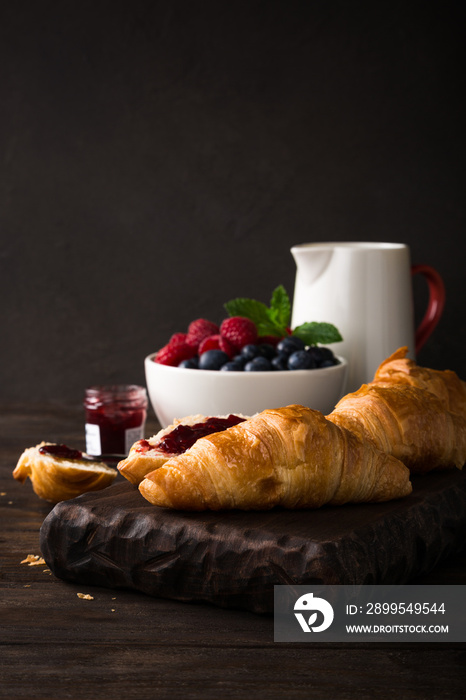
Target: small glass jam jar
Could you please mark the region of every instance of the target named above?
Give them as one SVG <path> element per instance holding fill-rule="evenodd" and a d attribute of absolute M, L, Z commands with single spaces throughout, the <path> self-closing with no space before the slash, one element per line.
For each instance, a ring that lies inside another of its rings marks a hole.
<path fill-rule="evenodd" d="M 98 456 L 103 454 L 120 455 L 126 456 L 134 442 L 143 439 L 148 403 L 146 388 L 135 385 L 115 385 L 111 386 L 94 386 L 86 389 L 84 404 L 86 416 L 85 432 L 86 436 L 86 452 L 90 455 Z"/>

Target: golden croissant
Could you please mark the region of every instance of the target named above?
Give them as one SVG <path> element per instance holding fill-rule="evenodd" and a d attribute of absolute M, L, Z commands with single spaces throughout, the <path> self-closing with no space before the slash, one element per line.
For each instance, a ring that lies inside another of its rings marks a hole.
<path fill-rule="evenodd" d="M 385 501 L 408 495 L 412 490 L 409 471 L 399 460 L 378 450 L 369 443 L 362 442 L 357 436 L 327 420 L 320 412 L 298 405 L 292 405 L 283 408 L 266 410 L 235 426 L 199 439 L 183 454 L 169 459 L 164 465 L 148 474 L 140 484 L 139 490 L 148 501 L 155 505 L 184 510 L 219 510 L 224 509 L 263 510 L 279 506 L 287 508 L 317 508 L 325 504 L 336 504 Z"/>
<path fill-rule="evenodd" d="M 437 469 L 456 467 L 461 469 L 466 460 L 466 383 L 461 381 L 454 372 L 442 372 L 418 367 L 415 362 L 406 358 L 406 348 L 401 348 L 382 363 L 375 375 L 374 381 L 343 397 L 328 416 L 328 420 L 351 431 L 361 439 L 398 458 L 414 473 L 422 473 Z"/>
<path fill-rule="evenodd" d="M 382 362 L 375 374 L 372 384 L 377 383 L 409 385 L 431 392 L 441 400 L 445 408 L 466 418 L 466 383 L 459 378 L 456 373 L 450 370 L 436 370 L 418 366 L 415 361 L 407 357 L 408 347 L 401 347 L 388 358 Z"/>

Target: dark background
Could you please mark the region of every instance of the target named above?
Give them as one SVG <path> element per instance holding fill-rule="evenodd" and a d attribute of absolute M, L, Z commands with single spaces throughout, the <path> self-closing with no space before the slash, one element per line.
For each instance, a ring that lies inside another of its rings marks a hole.
<path fill-rule="evenodd" d="M 289 247 L 300 242 L 362 240 L 406 242 L 411 246 L 413 262 L 435 265 L 446 280 L 447 308 L 437 330 L 417 359 L 426 366 L 455 369 L 466 380 L 463 278 L 465 165 L 463 95 L 464 91 L 464 2 L 223 1 L 141 0 L 134 2 L 40 0 L 35 2 L 2 3 L 0 14 L 0 130 L 2 162 L 0 191 L 1 397 L 8 400 L 59 399 L 80 402 L 85 387 L 93 383 L 144 382 L 143 358 L 199 315 L 220 322 L 225 300 L 248 295 L 268 302 L 273 287 L 282 282 L 292 296 L 295 271 Z M 421 279 L 414 286 L 416 317 L 419 321 L 427 294 Z"/>

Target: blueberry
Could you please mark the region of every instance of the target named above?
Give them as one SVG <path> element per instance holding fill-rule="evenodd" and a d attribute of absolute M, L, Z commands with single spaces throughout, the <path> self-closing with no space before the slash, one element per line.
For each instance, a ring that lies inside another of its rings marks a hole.
<path fill-rule="evenodd" d="M 241 355 L 249 361 L 260 355 L 260 349 L 258 345 L 250 344 L 243 346 L 241 350 Z"/>
<path fill-rule="evenodd" d="M 262 356 L 257 356 L 248 362 L 244 367 L 244 371 L 272 371 L 272 366 L 269 360 Z"/>
<path fill-rule="evenodd" d="M 243 363 L 238 361 L 232 360 L 231 360 L 220 367 L 220 371 L 243 371 L 244 367 Z"/>
<path fill-rule="evenodd" d="M 247 362 L 248 361 L 246 357 L 240 354 L 234 356 L 232 361 L 240 365 L 242 370 L 244 367 Z"/>
<path fill-rule="evenodd" d="M 178 367 L 192 369 L 197 369 L 199 366 L 199 359 L 196 355 L 196 357 L 184 360 L 179 363 Z"/>
<path fill-rule="evenodd" d="M 212 349 L 202 353 L 199 359 L 199 369 L 208 370 L 219 370 L 225 363 L 229 361 L 229 357 L 225 352 L 216 349 Z"/>
<path fill-rule="evenodd" d="M 334 359 L 335 360 L 329 359 L 327 359 L 320 363 L 320 368 L 323 368 L 333 366 L 336 364 L 338 364 L 338 361 Z"/>
<path fill-rule="evenodd" d="M 270 360 L 276 355 L 276 349 L 272 344 L 268 343 L 263 343 L 258 346 L 260 351 L 260 354 Z"/>
<path fill-rule="evenodd" d="M 280 353 L 290 355 L 294 352 L 300 350 L 304 350 L 306 344 L 299 337 L 295 336 L 287 336 L 278 343 L 277 348 L 277 352 Z"/>
<path fill-rule="evenodd" d="M 333 361 L 334 364 L 336 362 L 334 354 L 330 348 L 326 347 L 320 347 L 319 349 L 321 352 L 322 360 L 329 360 Z"/>
<path fill-rule="evenodd" d="M 333 351 L 326 347 L 314 346 L 310 346 L 307 351 L 314 359 L 317 367 L 326 367 L 331 366 L 336 363 Z"/>
<path fill-rule="evenodd" d="M 311 346 L 306 350 L 313 359 L 316 367 L 320 367 L 321 363 L 322 362 L 324 358 L 324 353 L 323 355 L 322 350 L 323 348 L 316 346 Z"/>
<path fill-rule="evenodd" d="M 310 354 L 305 350 L 298 350 L 293 353 L 289 356 L 287 365 L 289 370 L 293 370 L 312 369 L 316 366 L 314 361 Z"/>
<path fill-rule="evenodd" d="M 271 363 L 273 369 L 277 371 L 285 371 L 288 369 L 287 364 L 288 357 L 284 355 L 280 354 L 279 354 L 272 358 Z"/>

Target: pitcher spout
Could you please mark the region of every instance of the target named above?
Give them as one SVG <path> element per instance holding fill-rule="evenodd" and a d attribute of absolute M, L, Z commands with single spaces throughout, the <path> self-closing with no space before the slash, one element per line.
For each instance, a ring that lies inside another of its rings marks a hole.
<path fill-rule="evenodd" d="M 326 271 L 330 263 L 334 253 L 331 247 L 314 244 L 299 244 L 291 248 L 291 253 L 295 261 L 297 268 L 300 284 L 304 286 L 309 286 L 315 283 Z"/>

